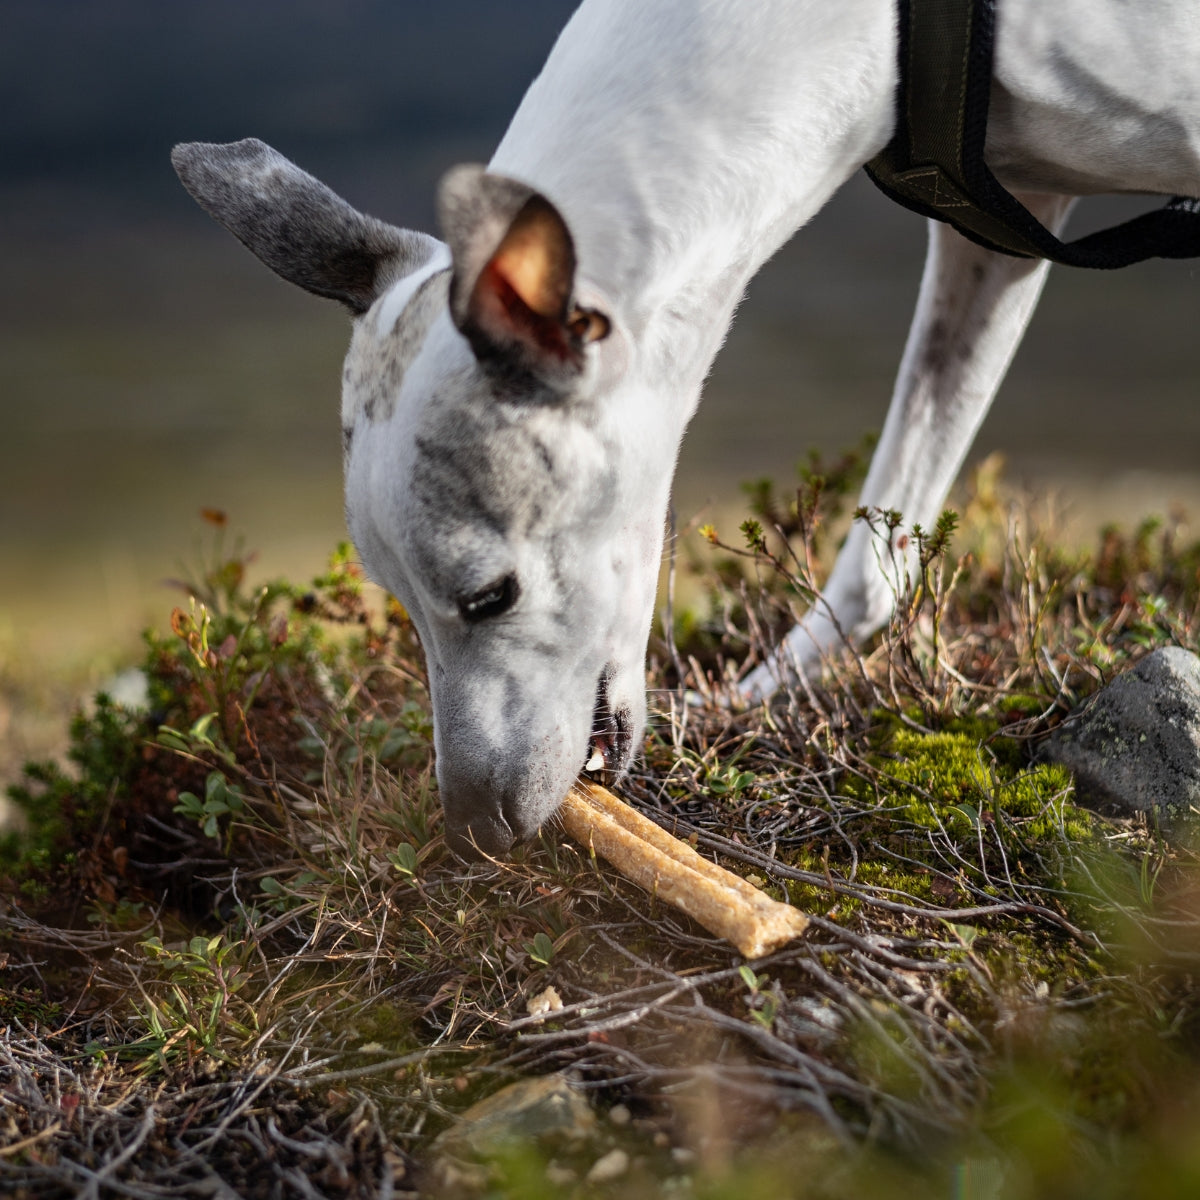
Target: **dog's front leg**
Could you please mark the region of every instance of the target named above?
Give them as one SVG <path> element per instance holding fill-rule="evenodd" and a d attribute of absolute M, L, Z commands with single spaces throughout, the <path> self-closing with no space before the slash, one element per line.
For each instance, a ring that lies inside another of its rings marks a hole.
<path fill-rule="evenodd" d="M 1005 372 L 1038 299 L 1049 265 L 1045 260 L 1020 259 L 987 250 L 966 239 L 944 223 L 931 221 L 928 251 L 917 306 L 885 426 L 865 483 L 860 503 L 871 509 L 896 510 L 904 517 L 891 546 L 864 521 L 855 521 L 820 599 L 786 638 L 773 658 L 750 673 L 738 687 L 749 702 L 767 698 L 799 673 L 813 673 L 829 652 L 867 638 L 885 624 L 891 614 L 910 558 L 906 532 L 916 523 L 930 530 Z M 1072 203 L 1071 197 L 1026 194 L 1020 198 L 1041 222 L 1058 234 Z"/>

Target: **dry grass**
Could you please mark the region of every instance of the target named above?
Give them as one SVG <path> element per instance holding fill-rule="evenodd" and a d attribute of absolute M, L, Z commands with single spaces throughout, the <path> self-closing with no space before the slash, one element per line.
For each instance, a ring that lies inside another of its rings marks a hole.
<path fill-rule="evenodd" d="M 1197 644 L 1197 556 L 1177 528 L 1107 538 L 1092 559 L 1069 561 L 1023 536 L 990 486 L 977 488 L 954 547 L 935 530 L 893 628 L 871 648 L 834 661 L 824 684 L 792 689 L 779 706 L 740 714 L 718 704 L 731 662 L 758 655 L 809 590 L 830 504 L 807 489 L 793 507 L 762 494 L 748 573 L 715 565 L 710 613 L 654 645 L 656 718 L 625 792 L 644 814 L 815 915 L 804 940 L 752 965 L 549 830 L 508 864 L 463 867 L 443 846 L 419 653 L 401 612 L 365 602 L 353 565 L 341 559 L 315 588 L 247 592 L 239 559 L 216 555 L 194 587 L 201 605 L 176 613 L 173 636 L 150 649 L 153 719 L 106 711 L 76 730 L 77 776 L 42 771 L 24 797 L 45 839 L 10 867 L 0 1064 L 0 1187 L 14 1195 L 391 1195 L 417 1188 L 433 1137 L 469 1102 L 517 1075 L 567 1069 L 601 1106 L 619 1101 L 634 1110 L 649 1192 L 679 1168 L 657 1141 L 700 1155 L 695 1189 L 715 1196 L 731 1177 L 759 1196 L 785 1178 L 804 1195 L 898 1195 L 914 1177 L 943 1181 L 973 1155 L 1019 1157 L 1039 1181 L 1057 1162 L 1027 1141 L 1014 1089 L 1062 1133 L 1059 1147 L 1119 1179 L 1112 1148 L 1155 1145 L 1161 1097 L 1195 1066 L 1200 896 L 1192 853 L 1135 824 L 1102 821 L 1073 807 L 1067 778 L 1032 761 L 1037 741 L 1084 695 L 1155 643 Z M 767 1146 L 786 1127 L 793 1140 L 772 1185 L 738 1149 Z M 526 1002 L 552 984 L 565 1007 L 533 1018 Z M 828 1175 L 796 1178 L 796 1156 L 827 1165 Z M 899 1156 L 883 1177 L 865 1145 Z"/>

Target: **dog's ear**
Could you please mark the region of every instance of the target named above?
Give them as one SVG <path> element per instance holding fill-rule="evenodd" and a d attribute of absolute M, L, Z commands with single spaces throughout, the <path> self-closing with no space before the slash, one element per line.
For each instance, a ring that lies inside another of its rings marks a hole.
<path fill-rule="evenodd" d="M 267 265 L 285 279 L 317 295 L 339 300 L 356 313 L 364 313 L 388 285 L 420 266 L 438 248 L 436 240 L 420 233 L 405 231 L 360 213 L 335 193 L 261 141 L 250 139 L 228 144 L 189 143 L 175 146 L 171 160 L 182 182 L 198 203 Z"/>
<path fill-rule="evenodd" d="M 449 171 L 439 189 L 439 218 L 454 261 L 449 303 L 452 317 L 483 367 L 505 375 L 529 375 L 555 390 L 566 388 L 583 369 L 585 344 L 608 335 L 609 321 L 603 314 L 573 305 L 576 264 L 574 243 L 562 214 L 546 197 L 518 181 L 487 173 L 481 166 L 463 165 Z"/>

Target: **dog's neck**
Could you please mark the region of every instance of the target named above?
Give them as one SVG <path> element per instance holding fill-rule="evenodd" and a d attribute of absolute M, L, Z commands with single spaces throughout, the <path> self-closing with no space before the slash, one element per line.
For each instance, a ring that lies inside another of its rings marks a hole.
<path fill-rule="evenodd" d="M 490 166 L 534 185 L 563 209 L 576 239 L 581 275 L 603 293 L 640 346 L 671 345 L 672 370 L 684 370 L 698 387 L 750 277 L 891 135 L 896 72 L 895 15 L 891 0 L 755 0 L 695 5 L 688 17 L 642 0 L 586 4 L 565 29 L 543 72 L 530 88 Z"/>

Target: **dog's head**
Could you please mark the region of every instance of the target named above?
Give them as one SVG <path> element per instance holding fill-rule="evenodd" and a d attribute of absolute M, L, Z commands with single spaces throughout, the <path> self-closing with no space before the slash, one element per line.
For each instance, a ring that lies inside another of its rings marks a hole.
<path fill-rule="evenodd" d="M 438 780 L 453 845 L 498 856 L 542 825 L 588 760 L 614 777 L 625 770 L 641 737 L 645 709 L 642 668 L 654 598 L 669 480 L 680 429 L 669 429 L 631 365 L 630 343 L 616 313 L 577 268 L 574 244 L 564 217 L 546 197 L 519 183 L 472 167 L 459 167 L 444 180 L 438 201 L 446 243 L 367 218 L 264 144 L 251 140 L 224 146 L 193 144 L 177 148 L 172 159 L 184 184 L 202 206 L 283 277 L 317 294 L 338 299 L 356 315 L 344 376 L 343 411 L 347 523 L 369 574 L 398 597 L 412 615 L 426 653 L 434 712 Z"/>

